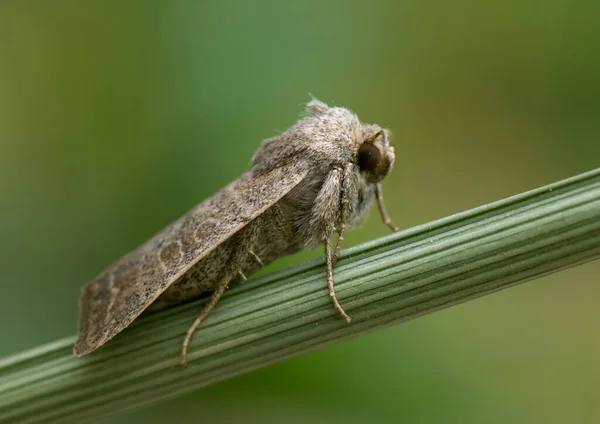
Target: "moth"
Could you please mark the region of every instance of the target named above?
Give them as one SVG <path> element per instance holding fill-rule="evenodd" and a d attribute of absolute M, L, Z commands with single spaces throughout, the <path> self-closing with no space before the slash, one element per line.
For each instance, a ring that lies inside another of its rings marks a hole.
<path fill-rule="evenodd" d="M 125 328 L 142 313 L 155 311 L 193 299 L 210 292 L 210 297 L 197 318 L 190 327 L 182 344 L 181 363 L 186 364 L 188 347 L 193 334 L 214 308 L 230 284 L 246 277 L 276 259 L 303 249 L 324 245 L 326 264 L 326 278 L 329 296 L 337 312 L 349 323 L 350 318 L 338 301 L 334 287 L 333 270 L 340 252 L 346 229 L 356 227 L 365 220 L 375 199 L 384 223 L 393 231 L 398 230 L 388 216 L 383 201 L 381 182 L 391 171 L 395 160 L 394 149 L 390 144 L 390 131 L 377 125 L 362 123 L 354 113 L 343 107 L 332 107 L 314 98 L 307 105 L 305 114 L 296 124 L 278 136 L 265 140 L 253 157 L 251 170 L 168 226 L 142 245 L 112 265 L 84 287 L 80 303 L 80 335 L 74 347 L 74 355 L 81 356 L 96 350 Z M 332 240 L 337 232 L 337 240 L 333 248 Z"/>

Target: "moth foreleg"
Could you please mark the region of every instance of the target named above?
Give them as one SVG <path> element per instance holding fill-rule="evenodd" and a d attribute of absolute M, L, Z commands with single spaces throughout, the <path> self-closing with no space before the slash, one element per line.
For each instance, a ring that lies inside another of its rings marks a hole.
<path fill-rule="evenodd" d="M 336 295 L 334 286 L 333 271 L 334 263 L 333 265 L 333 260 L 331 241 L 331 236 L 326 236 L 324 240 L 325 248 L 327 271 L 327 276 L 328 290 L 329 296 L 334 305 L 335 309 L 340 313 L 345 320 L 349 323 L 351 319 L 347 314 L 339 302 Z"/>
<path fill-rule="evenodd" d="M 344 238 L 344 226 L 342 226 L 338 233 L 338 240 L 337 238 L 335 250 L 333 254 L 332 261 L 332 265 L 334 268 L 336 264 L 338 259 L 341 252 L 342 245 Z"/>
<path fill-rule="evenodd" d="M 384 204 L 383 196 L 382 192 L 381 183 L 376 184 L 376 195 L 378 207 L 382 221 L 394 232 L 399 232 L 400 228 L 393 224 L 388 214 Z"/>
<path fill-rule="evenodd" d="M 342 179 L 340 196 L 339 215 L 339 221 L 337 225 L 338 229 L 338 236 L 334 253 L 332 259 L 332 263 L 334 268 L 341 252 L 342 245 L 344 238 L 344 234 L 346 223 L 347 222 L 350 208 L 349 189 L 348 185 L 351 177 L 352 170 L 350 166 L 349 166 L 344 169 L 344 173 Z"/>

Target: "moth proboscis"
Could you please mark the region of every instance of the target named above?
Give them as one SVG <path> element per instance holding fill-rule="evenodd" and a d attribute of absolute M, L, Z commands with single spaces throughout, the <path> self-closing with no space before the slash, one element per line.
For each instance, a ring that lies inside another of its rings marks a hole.
<path fill-rule="evenodd" d="M 350 323 L 350 318 L 338 301 L 335 293 L 333 271 L 340 252 L 346 229 L 356 227 L 366 219 L 372 204 L 376 199 L 383 222 L 394 231 L 398 230 L 388 216 L 383 203 L 381 182 L 391 171 L 395 158 L 389 131 L 376 125 L 362 123 L 355 114 L 345 108 L 331 107 L 314 98 L 307 104 L 307 114 L 293 126 L 278 136 L 265 140 L 253 158 L 253 167 L 237 180 L 197 206 L 142 245 L 115 263 L 86 285 L 83 291 L 80 304 L 80 335 L 74 347 L 74 354 L 80 357 L 97 349 L 125 328 L 143 312 L 152 312 L 196 298 L 207 292 L 213 292 L 200 314 L 188 331 L 182 345 L 181 362 L 187 364 L 187 351 L 192 335 L 213 309 L 231 282 L 246 277 L 277 258 L 322 244 L 325 248 L 327 281 L 329 296 L 339 314 Z M 335 248 L 331 244 L 335 232 L 338 236 Z"/>

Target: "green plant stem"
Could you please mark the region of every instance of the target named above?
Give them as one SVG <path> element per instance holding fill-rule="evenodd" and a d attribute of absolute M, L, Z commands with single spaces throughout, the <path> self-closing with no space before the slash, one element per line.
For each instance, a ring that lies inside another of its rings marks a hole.
<path fill-rule="evenodd" d="M 177 364 L 184 333 L 200 311 L 202 302 L 195 302 L 140 319 L 100 350 L 83 358 L 75 358 L 71 352 L 74 336 L 0 360 L 0 422 L 78 422 L 91 420 L 178 395 L 338 342 L 487 294 L 600 257 L 600 168 L 567 180 L 376 240 L 345 251 L 336 268 L 335 275 L 338 297 L 353 320 L 350 325 L 338 316 L 328 299 L 323 260 L 313 261 L 234 286 L 192 340 L 187 369 Z"/>

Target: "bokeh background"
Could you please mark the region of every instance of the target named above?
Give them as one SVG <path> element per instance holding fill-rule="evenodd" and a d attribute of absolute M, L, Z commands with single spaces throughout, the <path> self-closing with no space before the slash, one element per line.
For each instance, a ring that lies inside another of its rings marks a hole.
<path fill-rule="evenodd" d="M 260 141 L 293 124 L 312 93 L 326 103 L 351 107 L 362 118 L 394 130 L 398 164 L 383 186 L 390 213 L 403 229 L 565 178 L 600 166 L 600 4 L 596 1 L 332 1 L 5 1 L 0 2 L 0 356 L 5 356 L 76 333 L 80 287 L 111 262 L 245 171 Z M 600 263 L 591 263 L 183 396 L 107 419 L 105 423 L 200 422 L 581 423 L 600 423 L 600 307 Z M 364 227 L 348 235 L 347 246 L 387 234 L 375 212 Z M 320 254 L 317 250 L 279 261 L 268 269 L 280 268 Z"/>

